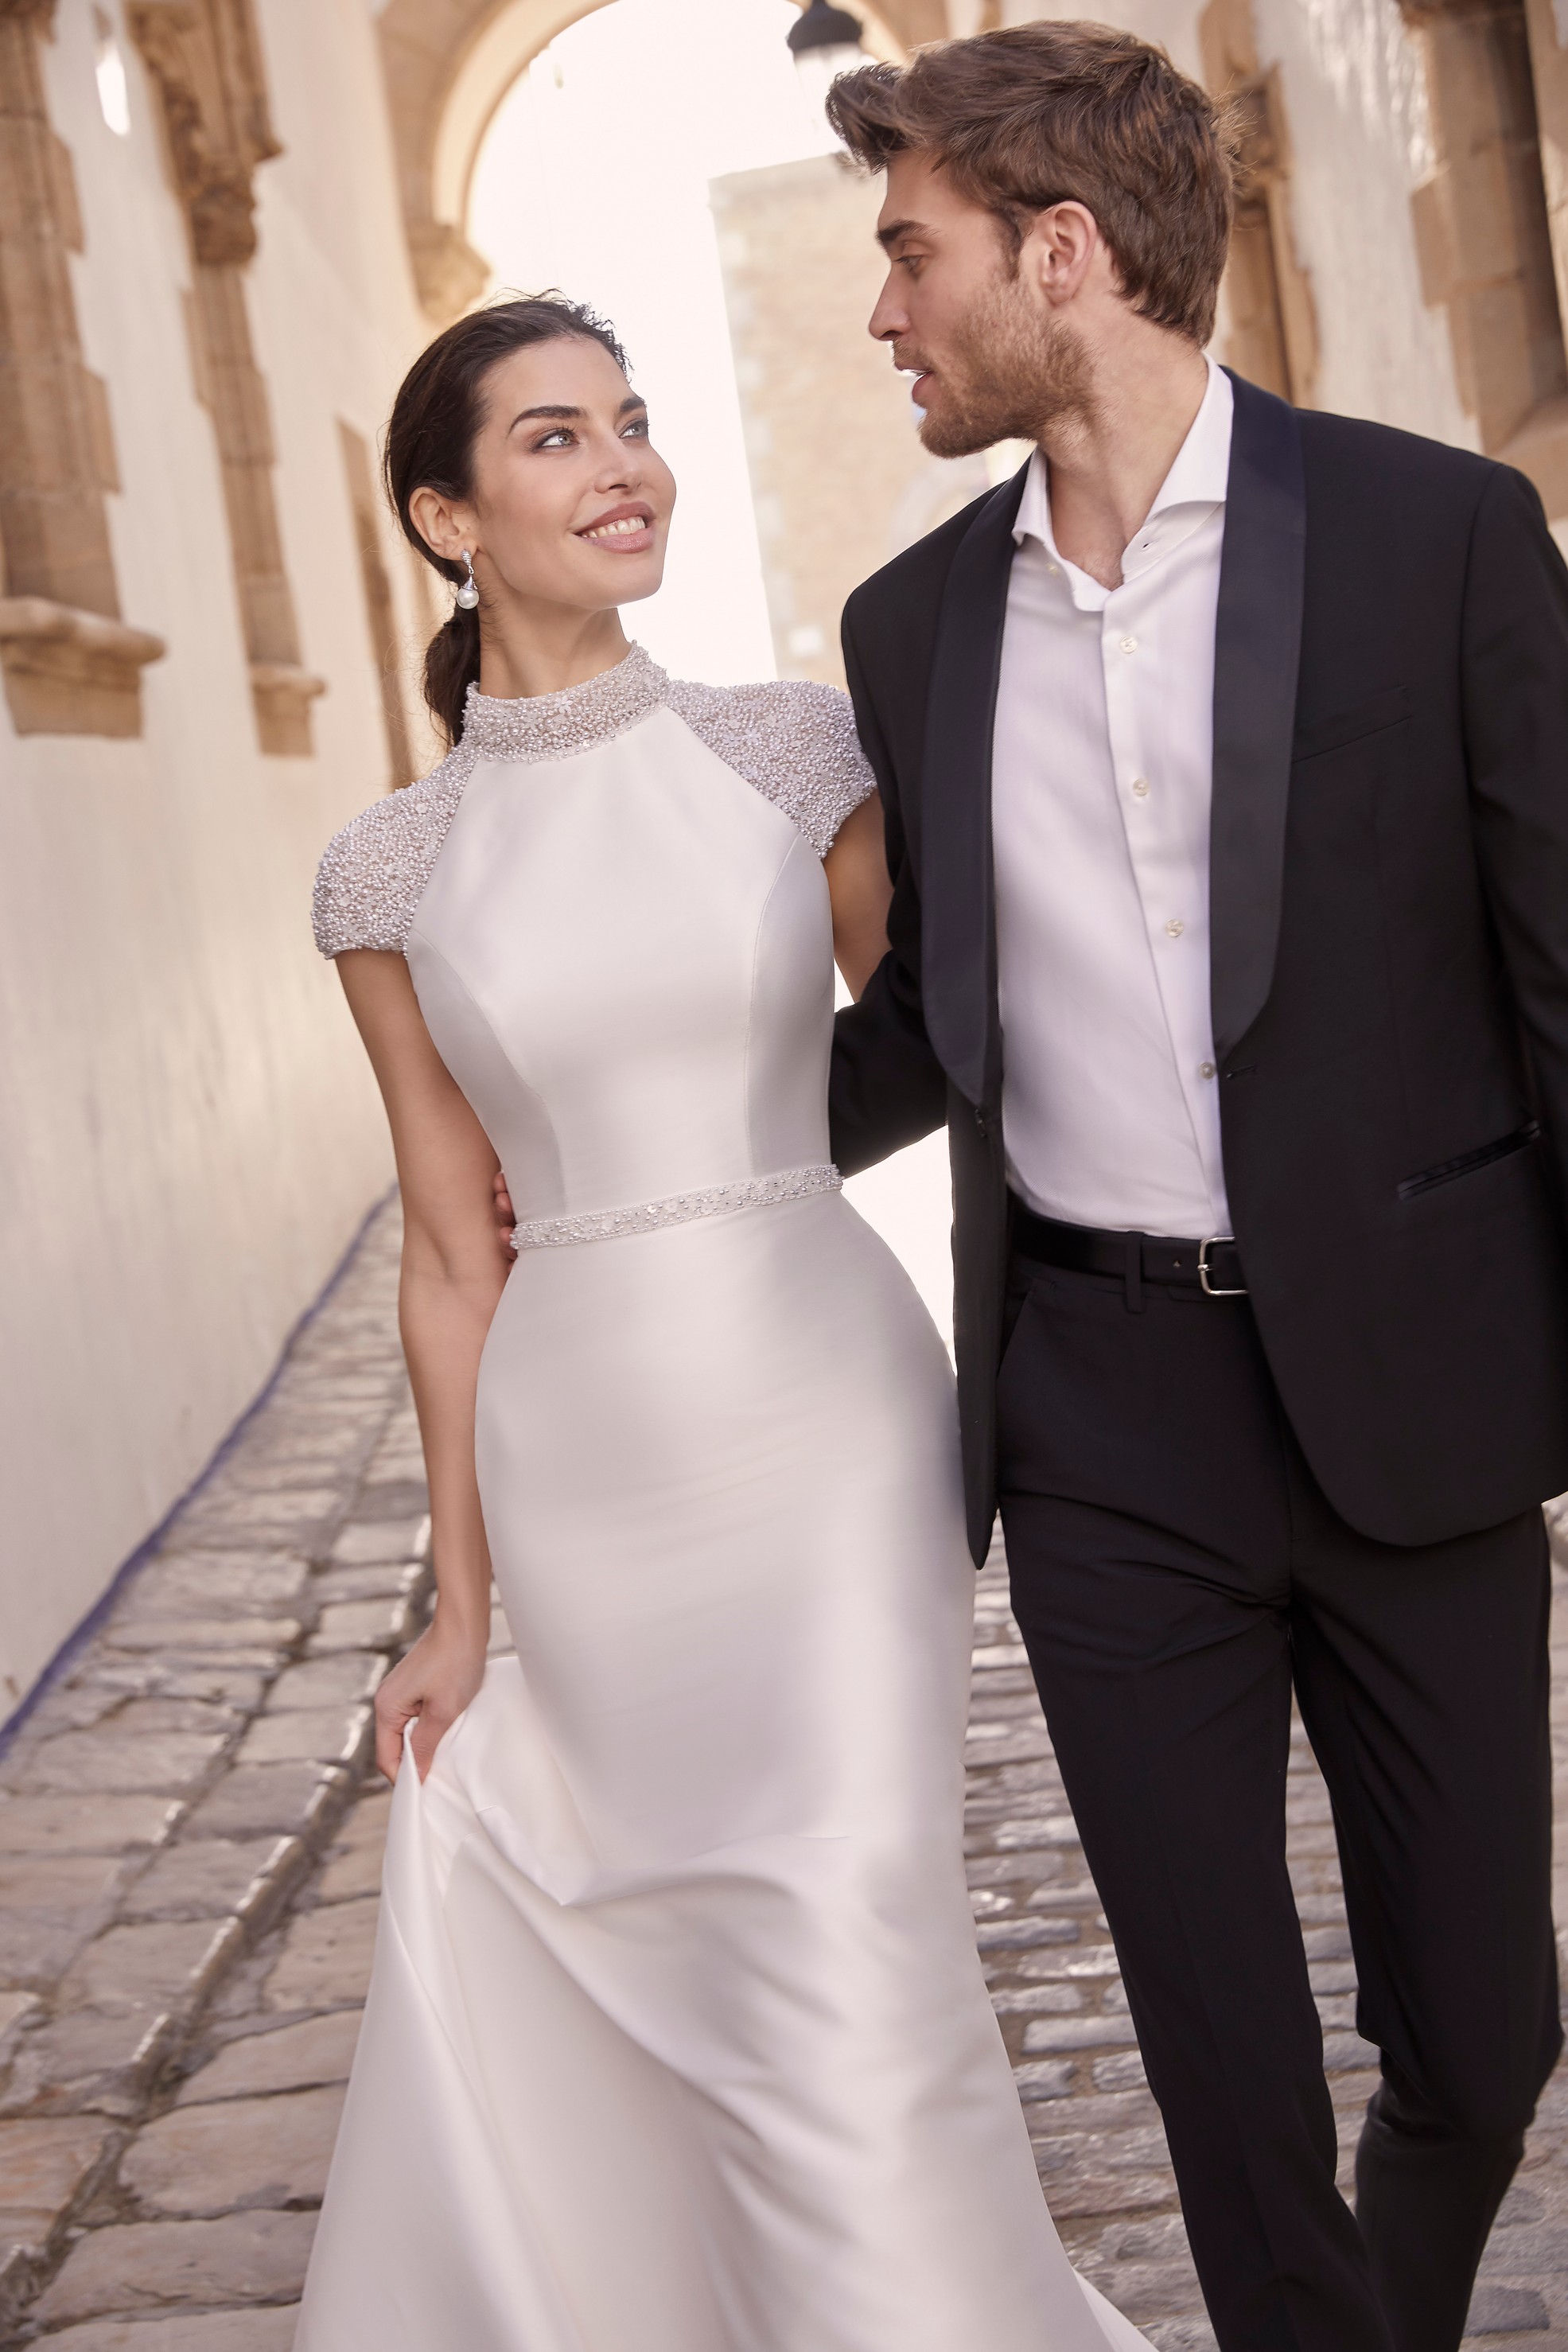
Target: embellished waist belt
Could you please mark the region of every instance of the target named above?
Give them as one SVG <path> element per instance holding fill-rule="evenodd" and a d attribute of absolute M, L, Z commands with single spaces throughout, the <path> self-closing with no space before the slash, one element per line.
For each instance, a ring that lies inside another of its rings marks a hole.
<path fill-rule="evenodd" d="M 782 1171 L 672 1196 L 638 1205 L 521 1222 L 512 1229 L 513 1251 L 562 1246 L 630 1235 L 755 1206 L 767 1205 L 838 1190 L 843 1181 L 836 1167 L 825 1164 Z"/>

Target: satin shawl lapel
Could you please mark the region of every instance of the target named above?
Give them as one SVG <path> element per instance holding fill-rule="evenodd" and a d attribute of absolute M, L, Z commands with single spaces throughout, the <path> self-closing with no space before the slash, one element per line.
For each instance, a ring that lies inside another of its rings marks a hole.
<path fill-rule="evenodd" d="M 992 738 L 1009 580 L 1014 551 L 1012 531 L 1028 467 L 979 507 L 955 555 L 943 595 L 930 677 L 920 799 L 919 874 L 923 927 L 922 988 L 926 1035 L 953 1083 L 976 1105 L 993 1100 L 999 1091 L 1000 1056 L 997 999 L 991 813 Z"/>
<path fill-rule="evenodd" d="M 1305 538 L 1304 467 L 1298 419 L 1287 404 L 1233 375 L 1235 404 L 1216 633 L 1213 776 L 1210 851 L 1211 1010 L 1218 1058 L 1230 1055 L 1261 1011 L 1271 985 L 1281 916 L 1286 819 L 1303 610 Z"/>

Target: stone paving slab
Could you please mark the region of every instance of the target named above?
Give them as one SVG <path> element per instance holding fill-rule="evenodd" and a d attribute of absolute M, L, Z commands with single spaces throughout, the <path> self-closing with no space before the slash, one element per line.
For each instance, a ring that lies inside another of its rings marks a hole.
<path fill-rule="evenodd" d="M 0 1761 L 0 2345 L 67 2352 L 287 2352 L 370 1963 L 389 1797 L 369 1769 L 369 1699 L 427 1607 L 423 1467 L 395 1336 L 396 1218 L 373 1226 L 343 1282 L 302 1337 L 279 1381 L 119 1606 Z M 1038 1706 L 997 1558 L 978 1580 L 967 1840 L 977 1943 L 1024 2105 L 1044 2191 L 1072 2257 L 1164 2352 L 1215 2352 L 1183 2231 L 1159 2116 L 1144 2077 L 1117 1964 Z M 1471 2315 L 1470 2352 L 1568 2352 L 1568 2073 L 1558 2074 L 1490 2245 Z M 1354 2031 L 1354 1983 L 1326 1791 L 1298 1727 L 1287 1790 L 1290 1855 L 1342 2140 L 1343 2185 L 1376 2059 Z M 1558 1772 L 1568 1798 L 1568 1605 L 1553 1621 Z M 1558 1908 L 1568 1916 L 1568 1850 L 1563 1851 Z"/>
<path fill-rule="evenodd" d="M 48 2340 L 55 2352 L 290 2352 L 297 2323 L 296 2305 L 267 2309 L 218 2311 L 193 2317 L 166 2317 L 141 2323 L 116 2321 L 90 2323 L 55 2333 Z"/>
<path fill-rule="evenodd" d="M 107 2315 L 163 2315 L 204 2307 L 298 2302 L 316 2221 L 310 2211 L 237 2211 L 217 2219 L 122 2223 L 84 2232 L 36 2305 L 35 2316 L 44 2326 Z"/>
<path fill-rule="evenodd" d="M 0 1755 L 0 2342 L 27 2341 L 41 2330 L 73 2352 L 267 2352 L 287 2342 L 353 2031 L 339 2013 L 298 2031 L 278 2007 L 358 2005 L 367 1947 L 361 1911 L 325 1936 L 311 1907 L 267 2022 L 281 2027 L 266 2056 L 222 2017 L 225 2000 L 246 2007 L 258 1960 L 270 1975 L 288 1941 L 281 1921 L 361 1798 L 369 1750 L 369 1702 L 391 1654 L 415 1628 L 430 1580 L 415 1429 L 391 1310 L 401 1241 L 395 1214 L 383 1214 L 296 1345 L 271 1391 Z M 361 1834 L 340 1856 L 361 1906 L 377 1885 Z M 176 2095 L 215 2053 L 214 2082 L 184 2105 Z"/>

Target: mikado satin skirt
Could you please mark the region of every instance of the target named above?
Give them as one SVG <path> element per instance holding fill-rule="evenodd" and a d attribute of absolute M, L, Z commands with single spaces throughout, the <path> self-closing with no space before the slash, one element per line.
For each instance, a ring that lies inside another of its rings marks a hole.
<path fill-rule="evenodd" d="M 953 1399 L 945 1351 L 901 1269 L 840 1196 L 832 1193 L 519 1260 L 491 1333 L 481 1378 L 477 1442 L 486 1528 L 517 1655 L 497 1661 L 422 1785 L 406 1761 L 394 1795 L 374 1978 L 296 2340 L 298 2352 L 1124 2352 L 1145 2340 L 1071 2272 L 1051 2224 L 977 1954 L 961 1859 L 962 1762 L 974 1584 L 961 1530 Z"/>

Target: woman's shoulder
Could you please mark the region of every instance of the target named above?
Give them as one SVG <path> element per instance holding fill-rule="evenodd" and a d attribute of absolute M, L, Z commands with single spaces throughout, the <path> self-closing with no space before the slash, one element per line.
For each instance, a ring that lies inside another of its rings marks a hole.
<path fill-rule="evenodd" d="M 669 705 L 710 749 L 785 813 L 821 856 L 825 856 L 843 822 L 874 790 L 874 782 L 859 741 L 850 698 L 840 688 L 812 680 L 779 679 L 726 688 L 671 679 L 666 689 Z"/>
<path fill-rule="evenodd" d="M 319 862 L 313 896 L 313 922 L 319 951 L 329 958 L 360 947 L 400 952 L 405 948 L 415 910 L 453 818 L 473 761 L 460 744 L 426 777 L 372 803 L 335 835 Z"/>

